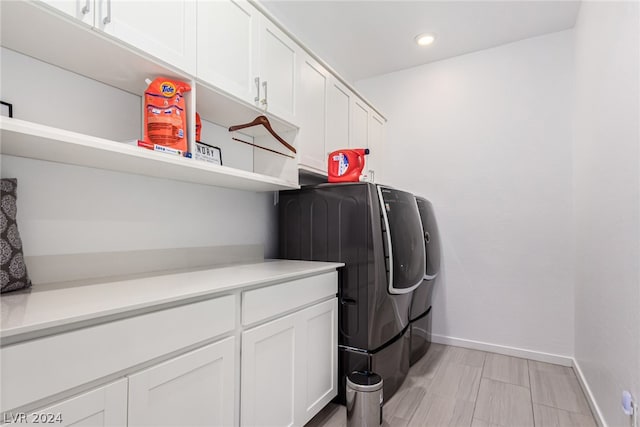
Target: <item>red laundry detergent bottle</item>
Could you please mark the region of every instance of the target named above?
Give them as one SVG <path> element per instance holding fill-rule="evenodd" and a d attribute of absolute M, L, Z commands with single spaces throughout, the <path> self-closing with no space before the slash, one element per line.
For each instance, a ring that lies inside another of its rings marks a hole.
<path fill-rule="evenodd" d="M 330 153 L 328 157 L 328 180 L 330 183 L 341 182 L 358 182 L 364 180 L 365 176 L 363 172 L 365 164 L 365 155 L 369 154 L 369 149 L 342 149 Z"/>

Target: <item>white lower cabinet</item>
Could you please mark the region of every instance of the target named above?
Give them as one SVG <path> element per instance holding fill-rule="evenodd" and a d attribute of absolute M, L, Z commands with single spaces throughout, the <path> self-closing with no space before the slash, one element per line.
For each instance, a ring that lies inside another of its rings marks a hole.
<path fill-rule="evenodd" d="M 219 342 L 211 344 L 142 371 L 129 377 L 129 411 L 128 426 L 234 426 L 235 337 L 230 337 Z"/>
<path fill-rule="evenodd" d="M 67 427 L 82 427 L 123 426 L 127 425 L 127 379 L 122 379 L 61 402 L 52 406 L 26 414 L 26 423 L 19 419 L 9 420 L 6 415 L 4 420 L 9 424 L 14 423 L 22 425 L 53 425 Z M 14 417 L 19 416 L 14 413 Z"/>
<path fill-rule="evenodd" d="M 337 298 L 329 300 L 250 329 L 242 333 L 241 390 L 241 424 L 245 426 L 267 425 L 290 426 L 302 426 L 335 396 L 337 376 L 336 362 L 337 352 Z"/>
<path fill-rule="evenodd" d="M 230 337 L 174 358 L 114 382 L 40 410 L 26 413 L 26 419 L 19 419 L 17 414 L 5 416 L 2 422 L 32 425 L 52 424 L 72 427 L 173 426 L 234 426 L 239 424 L 235 415 L 236 341 L 235 337 Z"/>
<path fill-rule="evenodd" d="M 337 394 L 337 272 L 333 270 L 319 274 L 294 278 L 284 282 L 237 290 L 232 294 L 177 306 L 0 347 L 3 375 L 0 391 L 0 424 L 54 425 L 91 427 L 112 426 L 303 426 Z M 68 398 L 74 389 L 84 390 L 93 387 L 90 391 Z M 58 403 L 42 408 L 45 401 Z M 28 413 L 22 409 L 41 408 Z"/>
<path fill-rule="evenodd" d="M 241 390 L 241 425 L 246 426 L 289 426 L 294 425 L 294 395 L 295 377 L 299 366 L 295 366 L 296 358 L 296 315 L 291 315 L 254 328 L 242 333 Z"/>
<path fill-rule="evenodd" d="M 299 357 L 304 363 L 301 380 L 296 389 L 303 400 L 300 404 L 298 417 L 303 425 L 314 416 L 337 394 L 337 333 L 338 329 L 337 320 L 337 298 L 306 309 L 301 312 L 302 319 L 298 330 L 301 334 L 302 347 Z"/>

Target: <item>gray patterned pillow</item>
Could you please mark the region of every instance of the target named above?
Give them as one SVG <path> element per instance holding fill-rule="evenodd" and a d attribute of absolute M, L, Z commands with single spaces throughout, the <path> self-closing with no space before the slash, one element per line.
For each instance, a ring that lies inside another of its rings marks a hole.
<path fill-rule="evenodd" d="M 17 208 L 16 204 L 17 196 L 17 179 L 0 179 L 0 275 L 1 293 L 23 289 L 31 287 L 31 282 L 28 276 L 25 263 L 24 262 L 21 239 L 18 230 L 16 219 Z"/>

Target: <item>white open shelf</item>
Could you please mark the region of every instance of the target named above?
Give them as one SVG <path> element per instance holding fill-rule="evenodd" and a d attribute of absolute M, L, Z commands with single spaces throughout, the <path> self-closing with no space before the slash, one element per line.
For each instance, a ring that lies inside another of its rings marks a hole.
<path fill-rule="evenodd" d="M 297 183 L 289 182 L 273 177 L 158 152 L 105 139 L 20 120 L 0 116 L 0 152 L 3 154 L 108 170 L 193 183 L 258 192 L 300 188 Z"/>
<path fill-rule="evenodd" d="M 297 132 L 298 127 L 254 106 L 248 105 L 244 102 L 198 79 L 195 86 L 197 95 L 196 102 L 196 109 L 202 118 L 227 128 L 233 125 L 237 125 L 253 121 L 258 116 L 263 115 L 267 116 L 275 132 L 282 136 L 287 136 L 287 132 Z M 254 126 L 256 127 L 242 129 L 241 133 L 255 137 L 264 136 L 269 136 L 268 131 L 262 126 Z"/>

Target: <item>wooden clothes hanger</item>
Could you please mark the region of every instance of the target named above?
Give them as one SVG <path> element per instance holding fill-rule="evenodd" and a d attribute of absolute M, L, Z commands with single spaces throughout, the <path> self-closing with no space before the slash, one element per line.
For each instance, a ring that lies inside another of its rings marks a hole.
<path fill-rule="evenodd" d="M 245 144 L 250 145 L 259 149 L 265 150 L 270 152 L 290 158 L 295 159 L 295 156 L 294 156 L 287 154 L 268 148 L 246 141 L 233 137 L 231 139 Z"/>
<path fill-rule="evenodd" d="M 244 124 L 236 125 L 229 127 L 229 132 L 240 130 L 246 128 L 260 125 L 264 126 L 271 135 L 282 144 L 287 148 L 294 153 L 297 153 L 295 148 L 288 143 L 277 134 L 273 129 L 267 117 L 262 115 L 255 118 L 252 122 Z"/>

